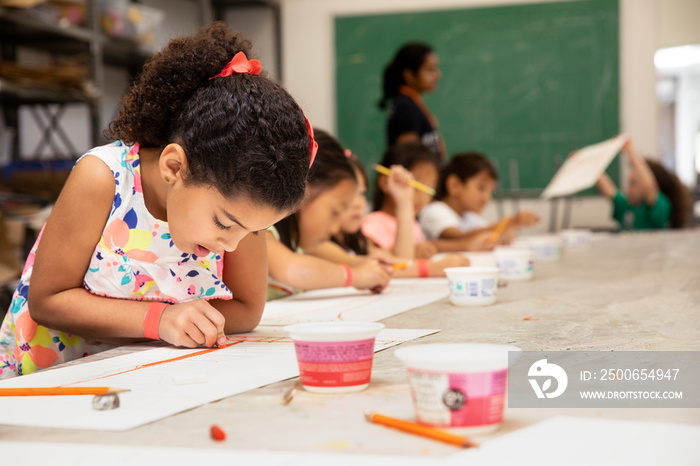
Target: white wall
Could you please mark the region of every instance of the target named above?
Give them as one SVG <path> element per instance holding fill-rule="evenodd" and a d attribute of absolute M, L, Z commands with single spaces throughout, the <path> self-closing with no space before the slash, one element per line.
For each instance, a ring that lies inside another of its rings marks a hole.
<path fill-rule="evenodd" d="M 266 70 L 273 79 L 279 79 L 279 70 L 277 69 L 278 49 L 276 41 L 276 37 L 274 21 L 274 14 L 271 9 L 263 6 L 239 7 L 227 9 L 224 16 L 225 23 L 232 29 L 243 33 L 252 41 L 254 54 L 261 62 L 264 70 Z"/>
<path fill-rule="evenodd" d="M 691 44 L 700 44 L 700 0 L 658 0 L 658 21 L 659 27 L 658 48 L 677 46 Z"/>

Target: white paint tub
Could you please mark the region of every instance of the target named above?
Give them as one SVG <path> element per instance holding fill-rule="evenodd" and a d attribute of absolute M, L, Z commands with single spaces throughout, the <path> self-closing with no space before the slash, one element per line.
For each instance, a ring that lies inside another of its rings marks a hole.
<path fill-rule="evenodd" d="M 496 248 L 494 251 L 495 261 L 499 270 L 499 278 L 515 281 L 520 280 L 527 280 L 532 279 L 534 272 L 534 254 L 531 250 L 514 248 Z"/>
<path fill-rule="evenodd" d="M 493 304 L 496 300 L 497 284 L 499 269 L 495 267 L 452 267 L 443 269 L 447 276 L 450 295 L 450 301 L 457 306 L 477 306 Z"/>
<path fill-rule="evenodd" d="M 562 240 L 564 248 L 568 250 L 587 250 L 590 246 L 592 235 L 592 231 L 585 229 L 569 229 L 560 231 L 560 236 Z"/>
<path fill-rule="evenodd" d="M 405 364 L 416 413 L 416 418 L 419 423 L 442 428 L 461 428 L 472 433 L 493 431 L 501 425 L 504 411 L 508 368 L 508 351 L 521 351 L 516 346 L 472 343 L 456 343 L 452 344 L 427 344 L 402 347 L 396 350 L 395 355 Z"/>

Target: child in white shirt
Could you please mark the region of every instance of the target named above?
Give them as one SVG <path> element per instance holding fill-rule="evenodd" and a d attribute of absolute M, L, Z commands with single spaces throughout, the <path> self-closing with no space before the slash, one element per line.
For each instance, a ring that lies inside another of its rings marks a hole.
<path fill-rule="evenodd" d="M 495 168 L 485 156 L 474 151 L 455 155 L 452 159 L 441 171 L 434 201 L 423 209 L 418 217 L 427 240 L 473 240 L 467 243 L 474 250 L 485 250 L 493 247 L 488 237 L 484 238 L 484 233 L 489 233 L 497 226 L 490 223 L 480 215 L 492 197 L 498 178 Z M 521 211 L 510 219 L 507 232 L 501 238 L 506 241 L 512 236 L 515 228 L 532 225 L 540 220 L 537 215 L 529 211 Z"/>

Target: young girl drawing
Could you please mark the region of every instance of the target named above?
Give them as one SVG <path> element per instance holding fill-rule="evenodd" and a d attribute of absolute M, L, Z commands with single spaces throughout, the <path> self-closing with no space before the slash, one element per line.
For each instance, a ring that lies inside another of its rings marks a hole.
<path fill-rule="evenodd" d="M 360 289 L 368 289 L 378 292 L 387 286 L 390 277 L 387 268 L 374 259 L 350 265 L 333 262 L 304 253 L 318 247 L 339 233 L 343 216 L 356 197 L 358 186 L 354 168 L 336 141 L 325 132 L 317 131 L 316 136 L 319 148 L 316 159 L 309 173 L 306 198 L 299 211 L 279 222 L 267 232 L 270 282 L 267 299 L 274 299 L 288 295 L 297 290 L 308 290 L 334 287 L 351 286 Z"/>
<path fill-rule="evenodd" d="M 355 170 L 355 175 L 358 181 L 358 190 L 352 203 L 341 219 L 340 226 L 340 232 L 332 237 L 332 241 L 325 242 L 308 253 L 334 262 L 346 264 L 351 266 L 360 264 L 369 259 L 375 259 L 386 265 L 395 266 L 396 270 L 392 271 L 392 277 L 444 276 L 444 268 L 458 266 L 468 266 L 470 261 L 461 255 L 452 254 L 439 261 L 427 261 L 426 259 L 410 260 L 397 257 L 389 251 L 380 248 L 366 238 L 361 231 L 362 222 L 367 212 L 367 202 L 366 198 L 368 181 L 366 173 L 357 156 L 347 149 L 344 150 L 336 140 L 331 138 L 319 140 L 319 151 L 327 144 L 339 154 L 343 154 L 349 159 Z"/>
<path fill-rule="evenodd" d="M 293 211 L 302 200 L 314 142 L 306 118 L 290 95 L 262 73 L 258 60 L 248 60 L 250 43 L 218 23 L 194 36 L 176 39 L 150 59 L 139 79 L 126 96 L 119 115 L 109 127 L 113 143 L 90 150 L 76 164 L 28 260 L 0 332 L 0 379 L 20 375 L 107 349 L 111 345 L 149 338 L 161 339 L 178 346 L 194 347 L 226 343 L 225 333 L 247 332 L 257 326 L 264 308 L 267 270 L 264 235 L 256 235 Z"/>

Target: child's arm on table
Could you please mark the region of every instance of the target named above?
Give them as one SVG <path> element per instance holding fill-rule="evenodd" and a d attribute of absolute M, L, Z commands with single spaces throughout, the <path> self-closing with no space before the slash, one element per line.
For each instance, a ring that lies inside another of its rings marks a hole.
<path fill-rule="evenodd" d="M 306 290 L 339 287 L 344 286 L 346 277 L 344 270 L 339 264 L 306 254 L 298 254 L 292 251 L 276 239 L 271 232 L 266 232 L 268 253 L 269 273 L 272 278 L 294 288 Z M 387 286 L 389 279 L 389 273 L 375 260 L 366 260 L 361 264 L 350 267 L 353 274 L 352 286 L 359 289 L 371 289 L 375 291 L 379 291 Z"/>
<path fill-rule="evenodd" d="M 225 317 L 225 334 L 240 333 L 251 331 L 260 323 L 267 296 L 268 265 L 266 233 L 262 232 L 257 235 L 249 234 L 242 239 L 235 251 L 225 253 L 224 260 L 223 281 L 232 293 L 234 299 L 228 300 L 213 300 L 209 302 Z"/>
<path fill-rule="evenodd" d="M 110 169 L 98 158 L 87 156 L 75 166 L 60 195 L 45 227 L 35 259 L 28 299 L 31 316 L 38 324 L 93 340 L 126 342 L 144 339 L 144 315 L 150 303 L 92 295 L 83 286 L 83 280 L 96 245 L 100 239 L 112 207 L 115 183 Z M 195 347 L 201 344 L 212 347 L 224 326 L 224 317 L 213 307 L 204 300 L 168 306 L 162 315 L 158 332 L 162 339 L 179 346 Z"/>
<path fill-rule="evenodd" d="M 331 241 L 327 241 L 312 250 L 306 250 L 306 254 L 314 256 L 339 264 L 345 264 L 351 266 L 359 265 L 367 259 L 367 256 L 359 256 L 350 254 L 339 245 Z"/>

